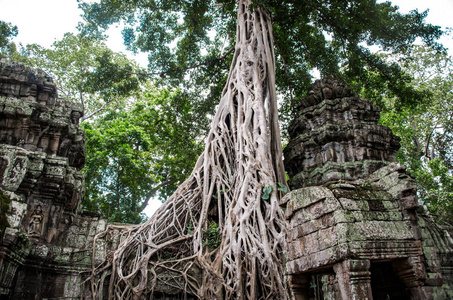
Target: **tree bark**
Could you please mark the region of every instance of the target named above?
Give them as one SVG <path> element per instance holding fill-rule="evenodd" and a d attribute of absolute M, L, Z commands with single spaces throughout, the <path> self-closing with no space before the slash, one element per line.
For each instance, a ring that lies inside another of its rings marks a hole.
<path fill-rule="evenodd" d="M 282 193 L 276 189 L 281 184 L 286 185 L 282 156 L 281 141 L 278 123 L 275 84 L 275 63 L 271 22 L 268 14 L 258 7 L 250 11 L 251 0 L 240 0 L 238 6 L 237 37 L 234 57 L 227 82 L 207 139 L 205 150 L 199 159 L 191 175 L 148 221 L 132 230 L 129 237 L 119 246 L 112 261 L 109 299 L 138 299 L 143 295 L 152 294 L 156 281 L 157 269 L 179 270 L 185 279 L 185 292 L 197 295 L 200 299 L 288 299 L 285 275 L 286 234 L 287 229 L 283 213 L 278 203 Z M 187 272 L 194 264 L 203 271 L 201 283 L 188 276 Z M 221 239 L 219 245 L 210 244 L 207 234 L 208 230 L 217 230 Z M 91 281 L 94 286 L 100 275 L 94 268 Z M 164 252 L 171 252 L 173 256 L 171 260 L 164 258 Z"/>

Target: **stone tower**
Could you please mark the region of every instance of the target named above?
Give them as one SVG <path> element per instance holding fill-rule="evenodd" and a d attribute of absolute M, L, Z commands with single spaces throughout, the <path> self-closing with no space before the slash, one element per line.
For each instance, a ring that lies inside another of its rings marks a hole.
<path fill-rule="evenodd" d="M 314 82 L 307 98 L 301 101 L 296 108 L 296 116 L 289 127 L 288 131 L 290 140 L 284 154 L 286 171 L 290 177 L 290 187 L 297 188 L 323 184 L 330 181 L 343 180 L 354 180 L 366 177 L 375 171 L 391 162 L 395 162 L 396 153 L 400 146 L 398 137 L 392 134 L 390 129 L 377 123 L 380 116 L 380 108 L 354 94 L 351 89 L 339 81 L 332 78 Z"/>
<path fill-rule="evenodd" d="M 80 291 L 80 272 L 89 270 L 91 263 L 89 247 L 94 234 L 104 229 L 107 223 L 96 216 L 81 215 L 79 211 L 79 205 L 84 193 L 84 183 L 82 170 L 85 160 L 85 135 L 78 125 L 83 112 L 81 105 L 59 99 L 55 83 L 46 73 L 1 59 L 0 64 L 0 194 L 3 206 L 7 205 L 8 209 L 1 212 L 8 222 L 0 240 L 0 299 L 66 299 L 78 296 Z"/>
<path fill-rule="evenodd" d="M 399 145 L 399 138 L 393 135 L 390 129 L 377 123 L 379 116 L 379 108 L 354 94 L 347 86 L 331 77 L 314 83 L 307 99 L 302 99 L 297 109 L 297 115 L 289 128 L 290 141 L 284 152 L 286 169 L 290 177 L 289 185 L 293 190 L 282 199 L 281 204 L 286 210 L 285 214 L 289 224 L 287 269 L 292 281 L 292 291 L 295 299 L 329 299 L 333 300 L 370 299 L 378 300 L 395 299 L 453 299 L 453 241 L 447 231 L 440 228 L 418 204 L 415 183 L 405 172 L 404 168 L 394 161 Z"/>

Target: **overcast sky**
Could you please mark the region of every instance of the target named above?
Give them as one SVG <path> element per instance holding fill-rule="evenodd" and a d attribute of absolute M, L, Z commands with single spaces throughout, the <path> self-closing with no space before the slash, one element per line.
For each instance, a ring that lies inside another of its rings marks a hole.
<path fill-rule="evenodd" d="M 7 21 L 19 27 L 19 34 L 15 41 L 25 44 L 36 43 L 48 48 L 56 39 L 61 39 L 66 32 L 75 32 L 78 22 L 83 21 L 80 16 L 81 12 L 78 8 L 78 4 L 76 0 L 0 0 L 0 20 Z M 444 29 L 447 27 L 453 27 L 453 0 L 394 0 L 393 3 L 398 6 L 402 12 L 406 13 L 414 9 L 421 11 L 429 9 L 427 21 L 435 25 L 439 25 Z M 108 46 L 113 50 L 126 52 L 122 42 L 120 31 L 111 30 Z M 450 49 L 450 53 L 453 53 L 453 37 L 445 37 L 440 41 Z"/>
<path fill-rule="evenodd" d="M 18 26 L 19 32 L 18 36 L 13 41 L 24 44 L 36 43 L 45 47 L 50 47 L 53 42 L 62 38 L 65 32 L 76 32 L 77 23 L 82 21 L 78 7 L 77 0 L 0 0 L 0 20 L 12 23 L 14 25 Z M 425 19 L 430 23 L 441 26 L 444 30 L 448 27 L 453 27 L 453 0 L 396 0 L 391 2 L 400 7 L 401 12 L 405 13 L 415 9 L 422 11 L 429 9 L 428 17 Z M 108 45 L 113 51 L 127 53 L 122 43 L 121 35 L 119 30 L 110 30 Z M 449 49 L 450 54 L 453 55 L 453 36 L 447 36 L 439 40 Z M 149 217 L 161 203 L 156 200 L 144 211 Z M 143 66 L 146 66 L 146 55 L 144 54 L 134 58 Z"/>

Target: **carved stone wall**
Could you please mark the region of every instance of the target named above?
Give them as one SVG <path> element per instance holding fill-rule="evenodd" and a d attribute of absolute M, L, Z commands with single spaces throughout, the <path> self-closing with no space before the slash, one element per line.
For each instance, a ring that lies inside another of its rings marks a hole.
<path fill-rule="evenodd" d="M 85 160 L 85 136 L 83 131 L 78 128 L 79 118 L 84 114 L 80 105 L 59 99 L 55 83 L 45 72 L 2 60 L 0 64 L 0 192 L 11 200 L 10 208 L 6 214 L 9 225 L 4 231 L 0 246 L 0 298 L 22 299 L 65 298 L 78 296 L 80 285 L 80 271 L 89 269 L 91 265 L 90 247 L 95 233 L 105 229 L 106 221 L 96 216 L 81 216 L 78 211 L 79 204 L 84 194 L 84 182 L 82 170 Z"/>
<path fill-rule="evenodd" d="M 85 136 L 83 131 L 79 129 L 79 120 L 83 113 L 81 105 L 64 101 L 58 98 L 57 89 L 51 78 L 44 72 L 2 60 L 0 64 L 0 193 L 11 200 L 10 207 L 6 214 L 9 224 L 5 229 L 0 242 L 0 299 L 79 299 L 82 293 L 89 296 L 90 291 L 82 288 L 82 282 L 87 278 L 92 266 L 93 241 L 96 234 L 104 232 L 108 225 L 105 219 L 94 213 L 81 213 L 78 208 L 84 194 L 84 182 L 82 170 L 85 160 Z M 180 273 L 162 270 L 157 281 L 154 298 L 159 299 L 179 299 L 184 288 L 184 282 Z M 95 245 L 96 251 L 95 263 L 102 263 L 107 255 L 117 248 L 122 238 L 119 229 L 109 230 L 107 239 L 98 239 Z M 199 277 L 198 269 L 192 268 L 190 276 Z"/>
<path fill-rule="evenodd" d="M 437 225 L 423 208 L 418 206 L 415 181 L 406 174 L 402 166 L 394 162 L 400 141 L 388 128 L 377 124 L 380 112 L 377 107 L 353 94 L 347 86 L 332 78 L 323 80 L 315 82 L 308 98 L 302 100 L 298 108 L 298 114 L 289 129 L 291 139 L 285 150 L 285 167 L 290 176 L 290 186 L 294 189 L 281 200 L 290 229 L 287 269 L 292 281 L 292 291 L 295 299 L 375 299 L 453 299 L 453 242 L 448 232 Z"/>
<path fill-rule="evenodd" d="M 64 218 L 63 215 L 75 213 L 84 191 L 82 168 L 84 164 L 85 154 L 85 141 L 84 132 L 78 128 L 79 119 L 82 114 L 82 106 L 59 100 L 55 86 L 50 78 L 41 71 L 36 71 L 19 64 L 12 64 L 2 61 L 0 67 L 0 188 L 13 199 L 13 208 L 9 232 L 20 230 L 39 240 L 50 242 L 58 235 L 54 229 L 58 227 L 58 220 Z"/>
<path fill-rule="evenodd" d="M 393 162 L 400 141 L 385 127 L 378 125 L 379 111 L 377 107 L 353 94 L 348 87 L 331 78 L 315 83 L 309 97 L 298 106 L 299 114 L 290 127 L 291 139 L 285 151 L 285 162 L 293 190 L 281 200 L 290 229 L 287 269 L 292 282 L 292 293 L 295 299 L 453 299 L 453 242 L 448 232 L 435 223 L 423 207 L 418 206 L 415 184 L 400 165 Z M 84 183 L 81 171 L 85 157 L 85 136 L 77 125 L 83 113 L 80 106 L 60 100 L 54 83 L 45 73 L 16 64 L 0 61 L 0 192 L 12 201 L 6 216 L 10 224 L 4 231 L 0 245 L 0 299 L 79 299 L 81 292 L 81 283 L 91 266 L 91 249 L 94 236 L 106 228 L 107 222 L 95 214 L 80 214 L 78 208 L 84 192 Z M 172 273 L 166 272 L 159 275 L 155 297 L 159 299 L 180 299 L 181 280 Z M 117 247 L 121 238 L 113 233 L 112 238 L 95 244 L 99 249 L 96 261 L 102 261 L 108 251 Z"/>
<path fill-rule="evenodd" d="M 290 177 L 289 184 L 291 188 L 303 187 L 317 185 L 336 180 L 351 180 L 364 178 L 390 162 L 394 162 L 396 153 L 400 146 L 398 137 L 394 136 L 388 127 L 377 124 L 380 114 L 380 109 L 368 101 L 362 99 L 352 92 L 350 88 L 333 78 L 328 78 L 314 83 L 307 98 L 301 100 L 296 110 L 296 117 L 291 123 L 288 130 L 290 141 L 284 152 L 286 170 Z"/>

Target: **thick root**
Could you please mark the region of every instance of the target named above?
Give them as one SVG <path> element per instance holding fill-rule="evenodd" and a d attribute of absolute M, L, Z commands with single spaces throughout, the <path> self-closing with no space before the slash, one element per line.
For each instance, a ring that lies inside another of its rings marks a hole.
<path fill-rule="evenodd" d="M 178 281 L 165 277 L 168 286 L 179 282 L 178 289 L 202 299 L 288 299 L 284 267 L 284 255 L 286 251 L 286 225 L 278 201 L 281 193 L 276 187 L 286 184 L 281 154 L 281 143 L 278 125 L 274 74 L 275 70 L 271 23 L 267 14 L 260 9 L 249 10 L 250 0 L 240 0 L 238 8 L 237 43 L 228 80 L 208 137 L 205 150 L 199 159 L 192 174 L 148 221 L 129 230 L 127 237 L 115 252 L 111 261 L 94 269 L 91 278 L 93 298 L 102 298 L 102 280 L 106 280 L 106 273 L 110 275 L 108 299 L 146 299 L 155 292 L 159 275 L 165 272 L 183 279 Z M 194 268 L 201 272 L 201 276 L 195 276 Z"/>

